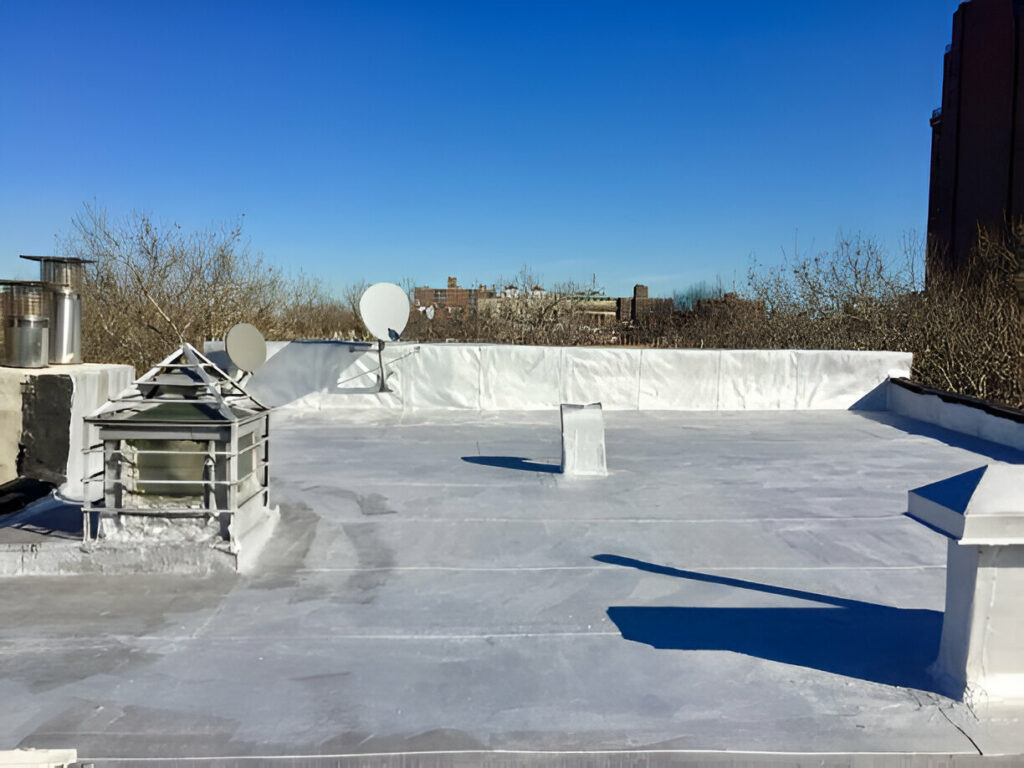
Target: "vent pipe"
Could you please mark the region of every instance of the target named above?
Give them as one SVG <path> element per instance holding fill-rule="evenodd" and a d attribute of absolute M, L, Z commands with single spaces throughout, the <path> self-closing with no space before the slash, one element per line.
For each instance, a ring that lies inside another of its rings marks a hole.
<path fill-rule="evenodd" d="M 84 265 L 93 261 L 69 257 L 37 256 L 22 255 L 21 258 L 40 262 L 40 278 L 49 293 L 49 342 L 48 363 L 53 364 L 77 364 L 82 362 L 81 349 L 81 330 L 82 312 L 80 291 L 82 286 Z"/>
<path fill-rule="evenodd" d="M 51 307 L 50 292 L 42 282 L 14 280 L 0 281 L 0 306 L 3 318 L 3 365 L 26 368 L 39 368 L 48 366 L 49 354 L 49 334 Z"/>

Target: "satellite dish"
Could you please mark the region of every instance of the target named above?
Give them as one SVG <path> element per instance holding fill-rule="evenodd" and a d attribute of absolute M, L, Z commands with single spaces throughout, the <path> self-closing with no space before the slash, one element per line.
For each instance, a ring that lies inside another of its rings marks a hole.
<path fill-rule="evenodd" d="M 359 312 L 362 320 L 368 331 L 381 342 L 398 341 L 407 324 L 410 312 L 409 300 L 404 290 L 398 285 L 384 282 L 372 285 L 363 293 L 359 303 Z"/>
<path fill-rule="evenodd" d="M 380 371 L 378 392 L 390 392 L 386 384 L 386 377 L 383 361 L 383 349 L 386 341 L 398 341 L 408 321 L 410 312 L 410 304 L 406 293 L 400 286 L 387 282 L 371 285 L 361 296 L 359 304 L 359 313 L 365 326 L 378 340 L 378 358 Z"/>
<path fill-rule="evenodd" d="M 248 373 L 253 372 L 266 362 L 266 342 L 261 332 L 253 325 L 246 323 L 240 323 L 233 326 L 227 333 L 224 340 L 225 351 L 231 361 L 238 369 Z"/>

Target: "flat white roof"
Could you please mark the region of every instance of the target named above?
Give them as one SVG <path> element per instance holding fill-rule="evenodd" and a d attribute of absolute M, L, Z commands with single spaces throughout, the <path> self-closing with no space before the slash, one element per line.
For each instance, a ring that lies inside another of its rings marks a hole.
<path fill-rule="evenodd" d="M 81 758 L 337 754 L 476 749 L 571 750 L 643 749 L 965 753 L 1011 747 L 1021 731 L 1016 718 L 979 726 L 967 706 L 933 689 L 927 669 L 938 643 L 944 594 L 946 539 L 905 516 L 907 490 L 996 459 L 1020 462 L 1024 454 L 884 412 L 606 413 L 609 477 L 573 480 L 554 473 L 560 453 L 558 412 L 325 415 L 297 411 L 274 415 L 273 493 L 282 510 L 282 523 L 252 577 L 94 576 L 18 578 L 0 590 L 0 738 L 5 746 L 76 746 Z"/>

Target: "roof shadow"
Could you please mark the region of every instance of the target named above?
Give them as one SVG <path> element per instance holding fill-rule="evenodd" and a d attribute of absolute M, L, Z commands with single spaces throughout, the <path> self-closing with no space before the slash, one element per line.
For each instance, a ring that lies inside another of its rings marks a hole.
<path fill-rule="evenodd" d="M 538 462 L 521 457 L 505 456 L 463 456 L 462 460 L 468 463 L 486 466 L 546 473 L 561 473 L 561 465 Z"/>
<path fill-rule="evenodd" d="M 326 389 L 328 394 L 351 395 L 371 394 L 379 391 L 376 358 L 371 367 L 365 369 L 357 365 L 363 354 L 373 351 L 374 345 L 368 342 L 329 340 L 306 341 L 294 340 L 287 343 L 267 359 L 264 365 L 255 371 L 246 388 L 255 398 L 270 406 L 280 406 L 324 390 L 324 382 L 336 382 Z M 212 352 L 207 356 L 217 364 L 230 365 L 225 352 Z M 393 365 L 394 359 L 384 365 Z"/>
<path fill-rule="evenodd" d="M 28 532 L 44 537 L 80 539 L 82 535 L 82 509 L 80 504 L 52 497 L 45 497 L 25 506 L 22 510 L 5 516 L 0 522 L 0 529 L 10 528 Z"/>
<path fill-rule="evenodd" d="M 658 649 L 687 650 L 724 650 L 883 684 L 930 691 L 959 699 L 963 691 L 946 689 L 928 671 L 938 652 L 943 616 L 939 611 L 898 608 L 737 579 L 665 567 L 615 555 L 595 555 L 594 560 L 666 575 L 807 600 L 824 605 L 805 607 L 684 607 L 612 606 L 606 612 L 626 640 L 646 644 Z"/>
<path fill-rule="evenodd" d="M 56 487 L 53 483 L 25 477 L 18 477 L 0 485 L 0 515 L 5 515 L 19 511 L 37 500 L 49 495 Z"/>

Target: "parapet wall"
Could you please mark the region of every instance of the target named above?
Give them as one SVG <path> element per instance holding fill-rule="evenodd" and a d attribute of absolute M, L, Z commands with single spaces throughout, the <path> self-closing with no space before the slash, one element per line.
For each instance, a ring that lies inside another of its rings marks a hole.
<path fill-rule="evenodd" d="M 80 497 L 83 468 L 82 418 L 131 384 L 134 368 L 125 365 L 78 364 L 34 369 L 0 367 L 0 483 L 21 476 L 46 481 L 62 487 L 62 491 L 72 498 Z"/>
<path fill-rule="evenodd" d="M 557 409 L 561 403 L 601 402 L 606 410 L 771 410 L 885 408 L 885 396 L 880 387 L 888 377 L 909 376 L 910 353 L 855 351 L 650 349 L 399 343 L 386 345 L 384 356 L 390 394 L 377 394 L 377 346 L 359 342 L 269 342 L 267 363 L 254 374 L 246 389 L 267 405 L 319 409 L 383 408 L 404 410 L 449 409 L 489 411 Z M 220 342 L 206 342 L 206 352 L 218 363 L 226 364 Z"/>
<path fill-rule="evenodd" d="M 909 382 L 905 380 L 892 381 L 887 391 L 887 409 L 894 413 L 956 432 L 1003 445 L 1019 450 L 1024 450 L 1024 414 L 1019 410 Z"/>

